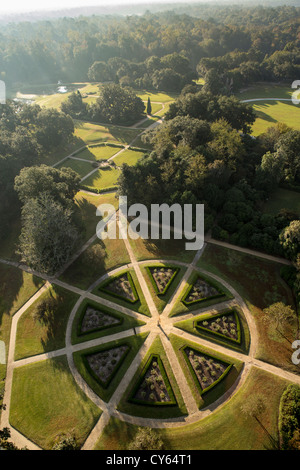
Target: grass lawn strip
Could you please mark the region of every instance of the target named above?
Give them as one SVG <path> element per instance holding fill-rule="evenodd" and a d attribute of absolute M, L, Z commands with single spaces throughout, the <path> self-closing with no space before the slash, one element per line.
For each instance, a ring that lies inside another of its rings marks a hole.
<path fill-rule="evenodd" d="M 66 290 L 59 286 L 53 285 L 44 293 L 23 313 L 18 322 L 15 349 L 15 360 L 48 352 L 65 347 L 65 340 L 66 328 L 69 316 L 79 296 L 70 291 Z"/>
<path fill-rule="evenodd" d="M 102 414 L 100 409 L 91 402 L 82 390 L 78 387 L 68 366 L 66 356 L 23 366 L 15 369 L 13 379 L 10 414 L 10 422 L 12 426 L 43 449 L 51 449 L 58 438 L 64 434 L 73 434 L 81 447 Z"/>

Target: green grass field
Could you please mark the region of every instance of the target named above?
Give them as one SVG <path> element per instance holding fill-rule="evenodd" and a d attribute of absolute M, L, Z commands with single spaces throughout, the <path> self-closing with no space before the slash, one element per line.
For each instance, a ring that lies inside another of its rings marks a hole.
<path fill-rule="evenodd" d="M 113 159 L 114 163 L 118 166 L 120 166 L 125 163 L 131 166 L 134 166 L 145 154 L 146 153 L 138 150 L 129 149 L 127 149 L 119 155 Z"/>
<path fill-rule="evenodd" d="M 66 325 L 71 311 L 79 297 L 79 296 L 58 286 L 52 285 L 52 287 L 47 291 L 33 304 L 25 311 L 18 322 L 17 331 L 15 353 L 15 360 L 17 360 L 57 349 L 63 348 L 65 344 Z M 53 311 L 45 313 L 42 319 L 37 318 L 38 309 L 45 300 L 54 299 L 55 302 Z"/>
<path fill-rule="evenodd" d="M 288 102 L 272 101 L 256 101 L 258 102 L 252 103 L 254 110 L 257 116 L 257 118 L 252 128 L 253 130 L 252 134 L 255 136 L 259 135 L 263 133 L 270 127 L 271 127 L 278 122 L 284 123 L 288 126 L 295 129 L 300 130 L 300 107 Z"/>
<path fill-rule="evenodd" d="M 106 189 L 112 188 L 117 186 L 117 181 L 121 173 L 119 169 L 108 166 L 103 168 L 96 171 L 86 179 L 82 182 L 87 189 L 108 190 Z"/>
<path fill-rule="evenodd" d="M 130 259 L 123 240 L 119 239 L 112 239 L 98 240 L 88 247 L 86 251 L 81 254 L 61 276 L 61 280 L 83 289 L 87 289 L 94 282 L 107 272 L 115 268 L 120 267 L 130 262 Z"/>
<path fill-rule="evenodd" d="M 110 158 L 118 152 L 124 147 L 120 145 L 106 144 L 100 144 L 98 145 L 91 145 L 82 150 L 74 153 L 74 156 L 84 159 L 93 161 L 106 160 Z"/>
<path fill-rule="evenodd" d="M 128 145 L 140 132 L 140 130 L 132 128 L 127 128 L 110 125 L 102 125 L 85 121 L 76 120 L 74 121 L 75 127 L 75 136 L 80 139 L 83 143 L 88 144 L 99 142 L 105 142 L 121 144 Z"/>
<path fill-rule="evenodd" d="M 70 168 L 79 174 L 81 178 L 82 178 L 92 171 L 94 169 L 91 163 L 71 158 L 68 158 L 58 165 L 56 165 L 56 168 L 60 169 L 64 167 Z"/>
<path fill-rule="evenodd" d="M 147 102 L 148 98 L 149 97 L 151 101 L 151 104 L 156 102 L 161 103 L 165 103 L 170 101 L 174 101 L 178 96 L 178 94 L 176 93 L 156 92 L 149 92 L 145 91 L 141 92 L 140 91 L 136 91 L 137 94 L 143 101 Z"/>
<path fill-rule="evenodd" d="M 258 101 L 249 103 L 253 108 L 257 116 L 257 118 L 252 128 L 253 130 L 252 134 L 256 137 L 278 122 L 284 123 L 290 127 L 300 130 L 300 107 L 298 104 L 297 106 L 290 102 L 282 101 L 268 101 L 267 98 L 276 98 L 291 99 L 291 96 L 294 90 L 290 87 L 285 85 L 271 84 L 262 84 L 258 83 L 236 94 L 237 98 L 241 100 L 257 99 L 266 98 L 266 101 Z"/>
<path fill-rule="evenodd" d="M 38 362 L 15 369 L 14 373 L 11 402 L 10 419 L 11 425 L 38 445 L 44 449 L 51 449 L 58 438 L 64 434 L 73 434 L 79 445 L 82 445 L 95 425 L 101 414 L 101 410 L 93 404 L 76 383 L 69 369 L 66 357 L 62 357 Z"/>
<path fill-rule="evenodd" d="M 80 212 L 83 222 L 85 231 L 84 236 L 84 241 L 89 240 L 96 232 L 96 227 L 99 221 L 101 220 L 99 216 L 96 215 L 96 210 L 99 205 L 104 204 L 109 204 L 113 205 L 116 210 L 120 201 L 115 197 L 117 193 L 106 193 L 98 195 L 93 195 L 85 193 L 86 192 L 79 191 L 76 196 L 76 202 Z"/>
<path fill-rule="evenodd" d="M 0 264 L 0 340 L 5 342 L 6 356 L 8 352 L 10 333 L 12 317 L 43 285 L 45 281 L 29 273 L 22 271 L 16 267 Z M 5 378 L 6 365 L 4 364 L 0 364 L 0 383 Z"/>

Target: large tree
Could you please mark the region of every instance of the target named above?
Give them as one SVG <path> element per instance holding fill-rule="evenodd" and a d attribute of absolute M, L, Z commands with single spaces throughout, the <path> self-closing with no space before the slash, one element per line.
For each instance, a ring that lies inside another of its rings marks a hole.
<path fill-rule="evenodd" d="M 53 275 L 67 263 L 71 256 L 79 240 L 80 236 L 78 229 L 74 223 L 72 210 L 58 202 L 48 193 L 42 193 L 34 199 L 27 199 L 22 209 L 22 229 L 19 241 L 19 252 L 23 261 L 32 268 L 39 272 Z"/>
<path fill-rule="evenodd" d="M 145 106 L 141 98 L 137 97 L 132 89 L 128 88 L 123 88 L 119 85 L 115 84 L 109 84 L 100 88 L 100 95 L 95 104 L 91 105 L 90 110 L 90 115 L 92 119 L 115 124 L 126 124 L 131 123 L 142 117 L 145 110 Z"/>

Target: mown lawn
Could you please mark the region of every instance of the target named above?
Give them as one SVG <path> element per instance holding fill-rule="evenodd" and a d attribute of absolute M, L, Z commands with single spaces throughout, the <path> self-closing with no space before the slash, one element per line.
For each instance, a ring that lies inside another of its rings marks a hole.
<path fill-rule="evenodd" d="M 123 152 L 113 159 L 114 163 L 118 166 L 120 166 L 125 163 L 129 165 L 130 166 L 134 166 L 145 154 L 145 152 L 137 150 L 129 149 L 128 149 Z"/>
<path fill-rule="evenodd" d="M 43 449 L 50 450 L 61 435 L 74 435 L 79 445 L 82 446 L 84 442 L 100 417 L 101 411 L 97 406 L 93 404 L 76 383 L 69 369 L 66 356 L 22 366 L 14 370 L 11 401 L 10 420 L 11 425 Z"/>
<path fill-rule="evenodd" d="M 118 168 L 114 168 L 110 166 L 106 166 L 96 171 L 87 178 L 82 181 L 82 183 L 86 189 L 90 189 L 105 190 L 116 187 L 118 179 L 121 173 L 121 172 Z"/>
<path fill-rule="evenodd" d="M 276 302 L 282 302 L 295 308 L 293 297 L 290 289 L 280 276 L 281 265 L 277 263 L 208 243 L 198 264 L 202 268 L 223 278 L 242 296 L 253 316 L 256 323 L 258 334 L 258 345 L 255 357 L 298 374 L 300 369 L 292 363 L 291 358 L 293 351 L 290 344 L 297 338 L 298 325 L 296 316 L 291 323 L 287 323 L 281 330 L 276 329 L 274 322 L 267 323 L 262 320 L 263 309 Z"/>
<path fill-rule="evenodd" d="M 85 144 L 90 144 L 98 142 L 103 142 L 116 143 L 128 145 L 140 132 L 138 129 L 121 127 L 110 125 L 102 125 L 85 121 L 74 120 L 75 128 L 75 136 L 82 140 Z"/>
<path fill-rule="evenodd" d="M 273 126 L 278 122 L 283 123 L 290 127 L 295 129 L 300 130 L 300 107 L 288 102 L 272 101 L 259 101 L 251 103 L 257 116 L 257 118 L 252 127 L 253 130 L 252 134 L 255 136 L 259 135 L 265 132 L 268 128 Z"/>
<path fill-rule="evenodd" d="M 9 340 L 12 317 L 43 285 L 45 281 L 37 277 L 23 271 L 15 267 L 0 264 L 0 340 L 5 342 L 6 355 L 8 352 Z M 6 366 L 1 364 L 0 367 L 0 383 L 5 375 Z"/>
<path fill-rule="evenodd" d="M 155 240 L 150 238 L 146 239 L 139 238 L 135 240 L 130 238 L 129 239 L 130 244 L 134 250 L 136 258 L 140 261 L 150 259 L 172 259 L 188 263 L 192 262 L 193 259 L 197 251 L 191 250 L 185 250 L 185 240 L 176 240 L 172 239 L 168 240 L 159 239 Z"/>
<path fill-rule="evenodd" d="M 64 167 L 70 168 L 79 174 L 79 175 L 82 179 L 85 176 L 94 169 L 91 163 L 71 158 L 68 158 L 58 165 L 55 168 L 60 169 Z"/>
<path fill-rule="evenodd" d="M 86 249 L 70 266 L 62 275 L 60 279 L 77 287 L 84 289 L 89 288 L 91 284 L 99 279 L 102 275 L 111 270 L 124 265 L 130 262 L 130 258 L 128 254 L 123 240 L 119 239 L 108 239 L 102 240 L 98 239 Z"/>
<path fill-rule="evenodd" d="M 74 153 L 74 156 L 84 159 L 94 161 L 103 160 L 107 160 L 118 152 L 124 147 L 120 145 L 108 144 L 103 144 L 95 145 L 91 145 L 84 149 L 79 152 Z"/>
<path fill-rule="evenodd" d="M 23 313 L 18 322 L 15 349 L 15 360 L 17 360 L 35 355 L 40 354 L 65 347 L 65 338 L 66 328 L 69 316 L 79 296 L 58 286 L 52 285 L 50 289 L 44 293 Z M 42 318 L 38 318 L 39 307 L 41 307 L 45 301 L 53 300 L 53 309 L 46 311 Z"/>
<path fill-rule="evenodd" d="M 117 193 L 106 193 L 98 195 L 97 194 L 93 195 L 82 191 L 79 191 L 76 196 L 75 200 L 80 212 L 81 217 L 83 222 L 85 232 L 84 235 L 84 241 L 89 240 L 96 232 L 96 228 L 101 219 L 100 217 L 96 215 L 96 209 L 102 204 L 111 204 L 117 211 L 119 203 L 118 199 L 115 197 Z"/>
<path fill-rule="evenodd" d="M 149 96 L 151 101 L 151 105 L 155 103 L 155 102 L 164 103 L 171 101 L 173 101 L 179 96 L 177 93 L 157 92 L 137 91 L 137 95 L 144 101 L 147 102 Z"/>
<path fill-rule="evenodd" d="M 157 429 L 156 431 L 163 441 L 165 450 L 264 450 L 273 448 L 272 438 L 278 440 L 278 418 L 280 398 L 289 382 L 256 368 L 252 368 L 244 384 L 236 394 L 223 406 L 215 411 L 209 416 L 193 424 L 180 427 Z M 111 417 L 95 447 L 95 450 L 120 450 L 125 449 L 129 442 L 134 439 L 138 427 Z M 256 419 L 241 413 L 241 406 L 253 395 L 263 395 L 266 407 L 260 418 L 260 423 Z"/>

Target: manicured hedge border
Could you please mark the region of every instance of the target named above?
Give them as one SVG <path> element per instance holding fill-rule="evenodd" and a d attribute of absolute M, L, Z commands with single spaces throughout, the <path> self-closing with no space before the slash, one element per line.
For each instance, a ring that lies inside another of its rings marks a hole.
<path fill-rule="evenodd" d="M 109 295 L 113 297 L 118 298 L 122 300 L 130 303 L 133 304 L 139 301 L 140 299 L 138 293 L 131 275 L 129 271 L 127 271 L 117 276 L 109 277 L 102 285 L 98 287 L 98 290 L 104 292 Z M 127 276 L 135 298 L 136 299 L 132 300 L 128 299 L 124 296 L 115 293 L 111 291 L 106 288 L 109 283 L 120 278 L 121 277 L 125 275 L 126 274 Z"/>
<path fill-rule="evenodd" d="M 92 377 L 97 382 L 106 390 L 115 376 L 125 359 L 125 358 L 130 351 L 131 347 L 128 343 L 123 343 L 122 345 L 114 346 L 111 347 L 107 349 L 99 349 L 98 353 L 96 351 L 92 353 L 83 354 L 82 356 L 82 360 L 87 370 Z M 90 366 L 87 358 L 96 354 L 99 353 L 105 352 L 120 346 L 124 346 L 125 344 L 128 348 L 123 354 L 121 358 L 117 364 L 116 365 L 109 379 L 105 382 L 100 379 Z"/>
<path fill-rule="evenodd" d="M 119 326 L 123 323 L 123 317 L 120 315 L 115 314 L 117 313 L 112 313 L 111 310 L 93 301 L 88 299 L 84 299 L 80 306 L 78 310 L 79 314 L 77 326 L 77 336 L 79 337 L 90 334 L 96 331 L 101 331 L 110 328 L 114 327 Z M 94 328 L 85 332 L 81 331 L 82 322 L 88 307 L 90 307 L 96 310 L 101 311 L 106 314 L 118 320 L 118 323 L 114 323 L 113 325 L 107 325 L 102 327 Z"/>
<path fill-rule="evenodd" d="M 155 354 L 151 354 L 148 359 L 140 375 L 140 376 L 132 390 L 128 399 L 129 402 L 139 405 L 150 406 L 177 406 L 177 401 L 164 366 L 162 361 L 159 355 Z M 139 388 L 150 365 L 154 358 L 157 362 L 167 390 L 170 400 L 169 402 L 157 402 L 142 400 L 135 399 L 134 396 Z"/>
<path fill-rule="evenodd" d="M 146 266 L 145 269 L 146 270 L 156 294 L 159 296 L 164 296 L 177 274 L 180 270 L 178 267 L 168 266 L 158 266 L 154 265 L 156 266 Z M 167 269 L 171 269 L 175 270 L 175 271 L 167 284 L 162 292 L 159 291 L 156 283 L 151 272 L 151 270 L 156 269 L 160 269 L 163 268 L 167 270 Z"/>
<path fill-rule="evenodd" d="M 205 301 L 226 296 L 226 294 L 222 291 L 221 290 L 217 284 L 203 276 L 197 275 L 197 276 L 188 289 L 181 300 L 183 304 L 187 306 L 197 304 L 195 303 L 200 303 Z M 206 282 L 211 286 L 215 288 L 215 289 L 220 293 L 215 295 L 192 301 L 188 302 L 185 300 L 188 296 L 194 285 L 198 279 L 200 279 Z"/>
<path fill-rule="evenodd" d="M 225 312 L 220 313 L 216 315 L 203 316 L 203 318 L 196 321 L 195 321 L 193 325 L 195 329 L 199 329 L 204 331 L 210 334 L 219 336 L 226 340 L 228 340 L 236 343 L 240 345 L 242 337 L 241 336 L 241 326 L 239 317 L 237 312 L 233 309 L 234 310 L 229 310 Z M 237 339 L 233 339 L 223 334 L 209 329 L 199 325 L 199 322 L 202 322 L 208 319 L 210 320 L 214 320 L 218 318 L 224 316 L 232 314 L 231 315 L 233 314 L 236 320 L 238 337 Z"/>
<path fill-rule="evenodd" d="M 180 349 L 181 352 L 185 360 L 193 378 L 197 388 L 201 396 L 205 394 L 222 381 L 232 368 L 232 364 L 229 364 L 224 361 L 210 355 L 206 353 L 203 353 L 202 351 L 188 345 L 183 345 Z M 225 370 L 221 376 L 214 382 L 211 385 L 204 389 L 202 389 L 197 377 L 197 376 L 190 362 L 187 354 L 185 350 L 187 348 L 198 352 L 202 355 L 217 361 L 225 366 L 227 366 Z"/>

